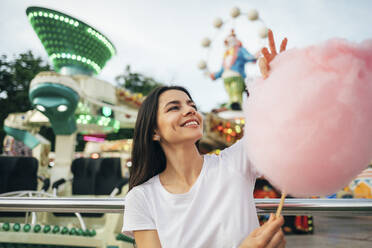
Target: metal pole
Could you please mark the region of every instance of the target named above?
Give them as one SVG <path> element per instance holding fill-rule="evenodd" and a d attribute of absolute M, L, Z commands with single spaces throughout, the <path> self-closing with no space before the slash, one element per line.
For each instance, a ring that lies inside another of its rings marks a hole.
<path fill-rule="evenodd" d="M 282 211 L 282 215 L 318 215 L 329 216 L 372 216 L 372 199 L 294 199 L 286 199 Z M 257 209 L 257 213 L 260 215 L 275 212 L 278 205 L 281 199 L 255 199 Z"/>
<path fill-rule="evenodd" d="M 77 212 L 82 213 L 123 213 L 124 208 L 125 200 L 120 198 L 40 198 L 32 197 L 34 198 L 18 197 L 0 197 L 0 211 L 11 212 L 58 212 L 73 213 Z"/>
<path fill-rule="evenodd" d="M 37 198 L 15 197 L 0 197 L 0 211 L 9 212 L 67 212 L 72 213 L 76 212 L 85 213 L 123 213 L 124 210 L 125 200 L 121 198 Z M 344 216 L 372 216 L 372 199 L 286 199 L 282 212 L 283 215 L 318 215 L 335 216 L 339 215 Z M 255 199 L 258 214 L 265 214 L 275 212 L 280 199 Z"/>

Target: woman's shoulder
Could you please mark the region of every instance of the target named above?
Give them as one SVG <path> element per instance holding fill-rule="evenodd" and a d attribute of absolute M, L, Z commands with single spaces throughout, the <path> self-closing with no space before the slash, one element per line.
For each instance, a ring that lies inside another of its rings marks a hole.
<path fill-rule="evenodd" d="M 134 187 L 127 193 L 126 198 L 136 197 L 144 196 L 144 197 L 151 192 L 154 188 L 156 184 L 156 180 L 158 176 L 159 175 L 156 175 L 145 182 L 141 184 Z"/>

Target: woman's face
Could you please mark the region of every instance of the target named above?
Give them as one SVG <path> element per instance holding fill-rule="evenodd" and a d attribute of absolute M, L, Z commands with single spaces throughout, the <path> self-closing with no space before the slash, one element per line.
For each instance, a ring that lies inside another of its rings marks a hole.
<path fill-rule="evenodd" d="M 157 123 L 158 127 L 154 132 L 160 136 L 160 142 L 164 144 L 178 144 L 188 142 L 194 143 L 202 137 L 203 131 L 203 122 L 201 114 L 198 112 L 194 103 L 185 92 L 178 90 L 168 90 L 160 95 L 158 105 Z"/>

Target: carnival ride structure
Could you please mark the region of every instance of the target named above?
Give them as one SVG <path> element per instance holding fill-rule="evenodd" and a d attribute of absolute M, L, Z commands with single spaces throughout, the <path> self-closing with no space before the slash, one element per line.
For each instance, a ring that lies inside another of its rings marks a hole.
<path fill-rule="evenodd" d="M 118 88 L 109 83 L 92 76 L 100 72 L 106 63 L 116 52 L 114 45 L 102 34 L 94 28 L 75 18 L 54 10 L 37 7 L 29 7 L 26 12 L 30 22 L 45 48 L 53 64 L 55 71 L 39 73 L 31 82 L 29 92 L 30 102 L 36 109 L 23 113 L 11 114 L 5 121 L 5 130 L 7 134 L 20 140 L 33 149 L 42 142 L 40 137 L 37 133 L 40 127 L 50 125 L 56 135 L 56 154 L 54 170 L 61 169 L 59 176 L 67 176 L 67 172 L 62 169 L 70 166 L 74 151 L 74 143 L 77 132 L 85 135 L 96 134 L 103 134 L 117 131 L 121 128 L 133 128 L 139 106 L 144 98 L 139 94 L 133 94 L 122 88 Z"/>

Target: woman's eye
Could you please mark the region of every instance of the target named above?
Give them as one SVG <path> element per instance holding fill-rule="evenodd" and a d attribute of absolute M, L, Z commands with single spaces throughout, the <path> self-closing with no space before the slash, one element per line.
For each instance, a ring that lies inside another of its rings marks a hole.
<path fill-rule="evenodd" d="M 197 112 L 198 109 L 196 105 L 192 105 L 192 106 Z"/>
<path fill-rule="evenodd" d="M 177 110 L 180 108 L 178 106 L 174 106 L 170 108 L 169 107 L 168 111 Z"/>

